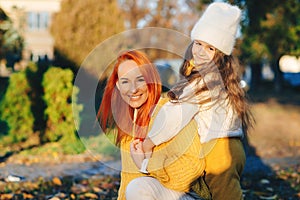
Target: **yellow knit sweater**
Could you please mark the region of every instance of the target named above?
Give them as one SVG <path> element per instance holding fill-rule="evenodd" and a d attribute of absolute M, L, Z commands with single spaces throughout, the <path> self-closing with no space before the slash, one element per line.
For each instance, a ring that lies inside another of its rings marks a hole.
<path fill-rule="evenodd" d="M 198 135 L 196 122 L 193 119 L 186 127 L 182 129 L 178 135 L 169 141 L 154 148 L 153 153 L 148 165 L 148 170 L 151 176 L 156 178 L 166 187 L 174 190 L 187 192 L 190 189 L 192 182 L 202 175 L 205 167 L 205 162 L 203 156 L 200 156 L 201 148 L 200 140 Z M 122 169 L 121 176 L 121 182 L 118 195 L 118 200 L 125 200 L 125 193 L 128 183 L 135 178 L 140 177 L 145 175 L 139 172 L 130 155 L 130 143 L 132 142 L 133 138 L 129 136 L 123 138 L 120 144 L 121 150 Z M 167 102 L 167 99 L 160 99 L 153 116 L 154 118 L 157 112 L 162 105 Z M 150 126 L 153 124 L 151 119 Z"/>

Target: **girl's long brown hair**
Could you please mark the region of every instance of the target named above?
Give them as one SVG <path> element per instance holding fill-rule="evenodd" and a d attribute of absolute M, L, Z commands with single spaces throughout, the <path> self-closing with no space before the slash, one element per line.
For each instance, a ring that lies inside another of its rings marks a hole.
<path fill-rule="evenodd" d="M 118 132 L 117 130 L 115 137 L 115 142 L 118 146 L 122 138 L 126 135 L 131 135 L 133 127 L 133 119 L 134 109 L 129 106 L 122 98 L 119 91 L 116 87 L 116 84 L 118 80 L 118 69 L 121 63 L 127 60 L 132 60 L 137 63 L 144 78 L 147 84 L 148 90 L 148 99 L 142 106 L 139 110 L 137 114 L 136 124 L 137 129 L 135 130 L 136 134 L 134 137 L 141 138 L 145 138 L 147 133 L 147 128 L 150 120 L 150 116 L 153 108 L 158 101 L 160 97 L 161 93 L 161 83 L 159 74 L 156 68 L 150 61 L 145 54 L 140 51 L 135 50 L 131 50 L 122 53 L 118 57 L 115 64 L 111 75 L 107 82 L 107 84 L 103 96 L 102 101 L 97 114 L 97 118 L 103 131 L 107 134 L 109 132 L 108 129 L 117 128 Z"/>
<path fill-rule="evenodd" d="M 196 79 L 198 83 L 205 75 L 209 73 L 218 71 L 222 79 L 224 87 L 222 91 L 226 93 L 226 98 L 228 98 L 230 103 L 242 121 L 243 131 L 246 136 L 249 128 L 252 127 L 255 121 L 251 112 L 250 107 L 248 101 L 246 97 L 246 93 L 240 86 L 240 77 L 238 73 L 239 63 L 235 57 L 231 55 L 226 55 L 217 49 L 212 62 L 214 67 L 205 67 L 198 70 L 194 70 L 190 73 L 191 62 L 190 62 L 193 58 L 192 51 L 193 41 L 188 47 L 185 53 L 185 57 L 180 69 L 181 80 L 168 92 L 168 97 L 172 100 L 178 101 L 179 97 L 182 93 L 184 88 L 190 83 Z M 184 98 L 183 100 L 187 101 L 191 99 L 196 95 L 213 88 L 208 89 L 207 85 L 218 86 L 219 84 L 214 83 L 214 80 L 210 80 L 211 82 L 204 81 L 206 85 L 201 88 L 197 88 L 195 92 L 189 96 Z M 197 103 L 204 103 L 211 99 L 202 99 Z"/>

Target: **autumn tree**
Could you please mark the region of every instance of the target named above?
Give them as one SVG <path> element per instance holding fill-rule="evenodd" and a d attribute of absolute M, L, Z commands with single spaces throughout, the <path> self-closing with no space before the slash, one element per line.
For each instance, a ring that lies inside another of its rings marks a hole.
<path fill-rule="evenodd" d="M 124 23 L 123 16 L 119 9 L 117 2 L 108 0 L 102 0 L 101 3 L 97 0 L 62 0 L 60 12 L 55 15 L 53 20 L 51 29 L 55 42 L 56 59 L 61 61 L 58 65 L 66 64 L 66 62 L 62 63 L 62 61 L 68 61 L 68 65 L 72 64 L 77 67 L 81 65 L 87 55 L 100 43 L 111 36 L 124 30 Z"/>
<path fill-rule="evenodd" d="M 21 55 L 23 47 L 24 40 L 23 39 L 20 35 L 18 31 L 15 29 L 11 20 L 0 7 L 0 60 L 5 58 L 7 62 L 7 66 L 12 67 L 13 67 L 15 62 L 21 59 Z"/>
<path fill-rule="evenodd" d="M 151 26 L 152 27 L 157 27 L 170 28 L 181 32 L 187 34 L 189 34 L 193 26 L 200 16 L 202 12 L 206 5 L 212 2 L 212 0 L 188 0 L 184 1 L 164 0 L 151 1 L 137 0 L 119 0 L 120 6 L 125 15 L 126 25 L 126 29 L 135 28 L 139 28 Z"/>
<path fill-rule="evenodd" d="M 191 30 L 193 26 L 198 19 L 201 13 L 197 8 L 200 4 L 197 0 L 182 1 L 164 0 L 151 1 L 137 0 L 119 0 L 120 6 L 125 15 L 125 23 L 127 29 L 131 29 L 149 27 L 157 27 L 170 29 L 178 31 L 189 36 Z M 165 51 L 159 51 L 158 49 L 152 50 L 148 49 L 150 50 L 146 50 L 148 55 L 151 59 L 164 58 L 170 58 L 176 56 Z M 147 45 L 149 38 L 153 37 L 153 35 L 143 35 L 143 37 L 138 40 Z M 160 41 L 164 42 L 168 41 L 168 35 L 159 37 Z M 137 37 L 141 37 L 138 34 Z"/>
<path fill-rule="evenodd" d="M 279 59 L 284 54 L 299 54 L 300 24 L 300 5 L 299 0 L 288 0 L 283 2 L 279 0 L 267 0 L 263 1 L 257 0 L 242 0 L 234 2 L 244 6 L 245 15 L 243 22 L 243 41 L 241 46 L 242 52 L 242 60 L 250 65 L 252 70 L 252 86 L 254 90 L 259 86 L 261 78 L 262 59 L 267 59 L 269 63 L 270 63 L 275 75 L 275 79 L 274 83 L 277 91 L 281 90 L 282 82 L 281 73 L 279 69 Z"/>
<path fill-rule="evenodd" d="M 269 59 L 275 73 L 275 89 L 279 92 L 282 88 L 282 77 L 281 72 L 279 68 L 279 61 L 281 57 L 286 54 L 300 56 L 300 46 L 299 42 L 300 38 L 300 4 L 299 0 L 287 0 L 283 2 L 278 0 L 276 6 L 271 12 L 266 13 L 265 21 L 264 19 L 261 23 L 263 33 L 262 31 L 263 38 L 268 49 L 270 53 Z"/>

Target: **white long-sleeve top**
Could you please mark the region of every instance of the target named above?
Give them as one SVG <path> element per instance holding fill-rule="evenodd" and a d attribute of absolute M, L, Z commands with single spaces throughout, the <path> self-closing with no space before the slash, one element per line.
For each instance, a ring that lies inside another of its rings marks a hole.
<path fill-rule="evenodd" d="M 165 104 L 158 113 L 154 120 L 153 125 L 148 135 L 154 144 L 158 145 L 169 140 L 175 136 L 181 129 L 187 125 L 190 120 L 195 119 L 198 125 L 198 131 L 201 143 L 205 143 L 213 139 L 228 137 L 243 137 L 242 124 L 241 120 L 238 116 L 229 102 L 225 94 L 220 96 L 220 87 L 215 87 L 214 90 L 209 90 L 200 94 L 202 95 L 195 95 L 191 101 L 187 102 L 175 103 L 169 102 Z M 203 80 L 198 83 L 194 81 L 185 88 L 180 98 L 188 95 L 195 91 L 194 89 L 198 86 L 204 84 Z M 198 100 L 207 99 L 208 96 L 212 100 L 202 105 L 199 105 Z M 213 98 L 217 96 L 219 98 Z"/>

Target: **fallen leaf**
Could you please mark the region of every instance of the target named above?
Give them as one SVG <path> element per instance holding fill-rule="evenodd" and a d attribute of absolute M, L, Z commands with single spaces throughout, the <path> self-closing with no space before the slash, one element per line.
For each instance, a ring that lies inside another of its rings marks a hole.
<path fill-rule="evenodd" d="M 2 199 L 8 200 L 13 198 L 14 195 L 12 194 L 1 194 L 0 198 L 1 196 L 1 200 Z"/>
<path fill-rule="evenodd" d="M 110 189 L 114 187 L 113 183 L 103 183 L 101 186 L 105 189 Z"/>
<path fill-rule="evenodd" d="M 48 200 L 59 200 L 61 199 L 57 197 L 53 197 Z"/>
<path fill-rule="evenodd" d="M 85 193 L 84 196 L 88 198 L 94 199 L 98 199 L 98 196 L 96 194 L 92 193 Z"/>
<path fill-rule="evenodd" d="M 88 191 L 88 187 L 85 186 L 80 184 L 76 184 L 71 187 L 71 191 L 76 194 L 78 194 L 83 193 Z"/>
<path fill-rule="evenodd" d="M 274 195 L 269 197 L 263 196 L 259 196 L 260 199 L 267 200 L 272 200 L 277 198 L 277 195 Z"/>
<path fill-rule="evenodd" d="M 67 195 L 64 193 L 61 192 L 55 195 L 55 196 L 59 198 L 63 198 L 62 199 L 66 198 Z"/>
<path fill-rule="evenodd" d="M 26 199 L 30 199 L 34 198 L 34 196 L 30 194 L 24 193 L 23 194 L 23 198 Z"/>
<path fill-rule="evenodd" d="M 93 187 L 93 191 L 97 193 L 104 191 L 102 189 L 97 187 Z"/>
<path fill-rule="evenodd" d="M 54 177 L 52 180 L 52 182 L 56 185 L 61 186 L 62 184 L 61 180 L 57 177 Z"/>
<path fill-rule="evenodd" d="M 77 197 L 73 194 L 71 194 L 70 197 L 71 199 L 75 199 Z"/>
<path fill-rule="evenodd" d="M 260 183 L 263 184 L 269 184 L 271 182 L 269 180 L 265 179 L 261 179 Z"/>
<path fill-rule="evenodd" d="M 266 187 L 266 190 L 272 192 L 275 190 L 271 187 Z"/>

